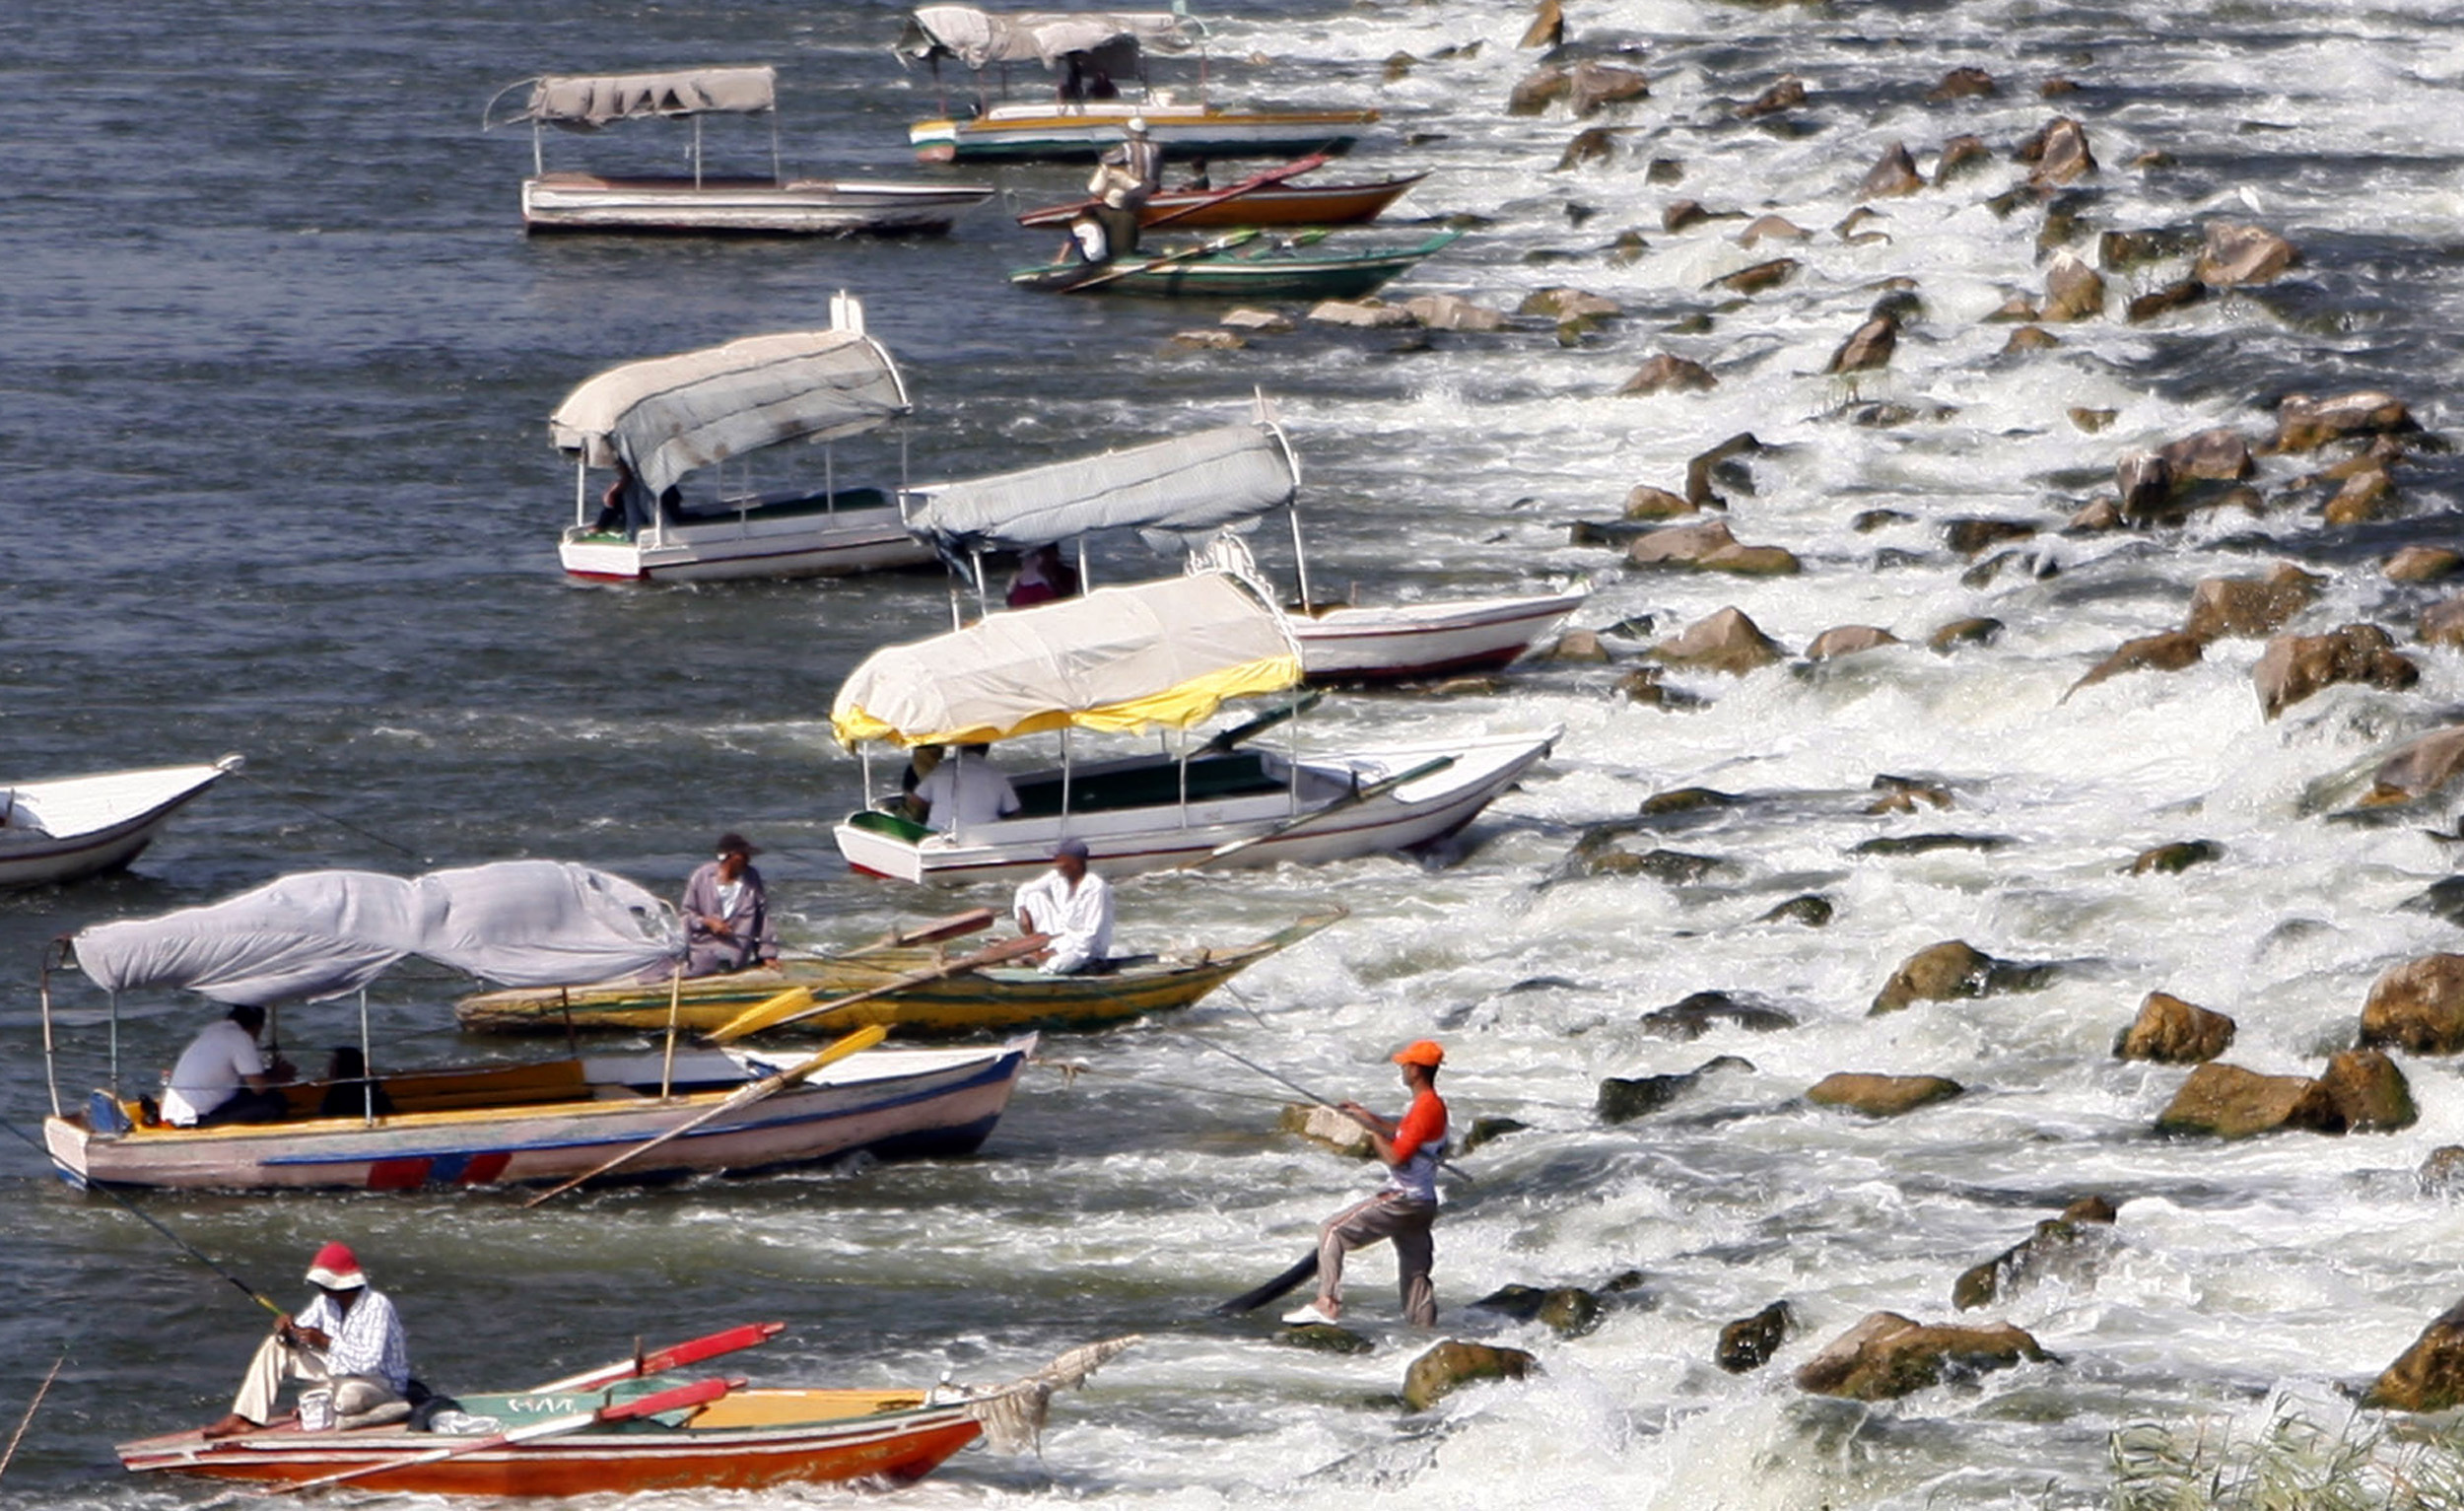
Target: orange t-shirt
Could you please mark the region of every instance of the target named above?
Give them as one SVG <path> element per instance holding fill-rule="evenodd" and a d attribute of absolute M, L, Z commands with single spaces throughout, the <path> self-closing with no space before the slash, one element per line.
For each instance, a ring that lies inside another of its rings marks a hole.
<path fill-rule="evenodd" d="M 1446 1105 L 1431 1087 L 1419 1093 L 1398 1126 L 1397 1133 L 1391 1141 L 1399 1164 L 1407 1162 L 1426 1145 L 1442 1145 L 1447 1133 L 1448 1116 Z"/>

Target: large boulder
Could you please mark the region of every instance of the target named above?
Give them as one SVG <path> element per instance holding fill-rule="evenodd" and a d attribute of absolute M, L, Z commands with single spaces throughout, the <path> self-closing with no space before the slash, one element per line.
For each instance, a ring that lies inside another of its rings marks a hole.
<path fill-rule="evenodd" d="M 2168 444 L 2156 452 L 2164 459 L 2176 486 L 2195 481 L 2240 481 L 2253 475 L 2256 466 L 2246 440 L 2238 432 L 2226 427 L 2217 427 Z"/>
<path fill-rule="evenodd" d="M 2436 953 L 2406 961 L 2382 973 L 2370 989 L 2361 1016 L 2360 1036 L 2362 1046 L 2394 1046 L 2416 1054 L 2445 1055 L 2464 1051 L 2464 954 Z"/>
<path fill-rule="evenodd" d="M 1408 1368 L 1401 1395 L 1407 1409 L 1424 1411 L 1442 1398 L 1463 1386 L 1484 1380 L 1524 1378 L 1538 1368 L 1538 1358 L 1524 1350 L 1448 1339 L 1414 1359 Z"/>
<path fill-rule="evenodd" d="M 1750 248 L 1765 240 L 1776 240 L 1802 241 L 1811 239 L 1812 233 L 1778 214 L 1766 214 L 1756 218 L 1746 226 L 1738 239 L 1741 245 Z"/>
<path fill-rule="evenodd" d="M 1670 391 L 1706 391 L 1718 386 L 1718 379 L 1710 370 L 1699 362 L 1662 352 L 1650 358 L 1616 390 L 1619 395 L 1647 395 Z"/>
<path fill-rule="evenodd" d="M 1754 491 L 1750 472 L 1740 458 L 1763 450 L 1763 446 L 1751 432 L 1735 434 L 1688 460 L 1684 492 L 1688 501 L 1699 507 L 1726 507 L 1726 501 L 1716 490 L 1715 484 L 1725 485 L 1749 494 Z"/>
<path fill-rule="evenodd" d="M 1304 316 L 1311 322 L 1369 329 L 1408 327 L 1415 323 L 1412 314 L 1404 308 L 1370 299 L 1358 301 L 1327 300 L 1313 306 Z"/>
<path fill-rule="evenodd" d="M 1862 324 L 1833 352 L 1825 371 L 1834 375 L 1882 369 L 1887 366 L 1895 350 L 1899 323 L 1888 315 L 1877 315 Z"/>
<path fill-rule="evenodd" d="M 1945 143 L 1935 166 L 1933 181 L 1936 187 L 1942 187 L 1959 177 L 1981 171 L 1991 162 L 1992 152 L 1983 139 L 1972 134 L 1963 134 L 1952 137 Z"/>
<path fill-rule="evenodd" d="M 2211 1062 L 2195 1067 L 2156 1122 L 2157 1132 L 2172 1133 L 2205 1133 L 2226 1138 L 2237 1138 L 2299 1128 L 2324 1133 L 2341 1133 L 2347 1125 L 2328 1088 L 2306 1076 L 2266 1075 L 2224 1063 Z"/>
<path fill-rule="evenodd" d="M 2415 801 L 2443 790 L 2464 773 L 2464 725 L 2455 725 L 2420 736 L 2395 749 L 2375 770 L 2372 787 L 2361 799 L 2361 806 L 2378 806 Z"/>
<path fill-rule="evenodd" d="M 1678 494 L 1651 485 L 1636 485 L 1628 494 L 1624 502 L 1622 517 L 1627 520 L 1657 520 L 1699 513 L 1700 506 Z"/>
<path fill-rule="evenodd" d="M 1553 65 L 1544 65 L 1517 82 L 1510 91 L 1506 107 L 1508 115 L 1529 116 L 1542 114 L 1551 103 L 1569 98 L 1573 88 L 1573 77 L 1566 69 Z"/>
<path fill-rule="evenodd" d="M 1741 610 L 1729 606 L 1694 624 L 1649 652 L 1654 657 L 1672 666 L 1741 675 L 1781 660 L 1784 652 Z"/>
<path fill-rule="evenodd" d="M 2124 518 L 2135 522 L 2153 519 L 2171 504 L 2176 492 L 2171 466 L 2160 453 L 2134 449 L 2116 459 L 2115 484 L 2119 497 L 2119 508 Z"/>
<path fill-rule="evenodd" d="M 1860 625 L 1845 625 L 1827 629 L 1816 636 L 1807 649 L 1807 659 L 1819 661 L 1901 644 L 1897 637 L 1879 627 Z"/>
<path fill-rule="evenodd" d="M 2173 1064 L 2195 1064 L 2213 1060 L 2229 1048 L 2238 1029 L 2233 1019 L 2161 992 L 2151 992 L 2144 999 L 2136 1019 L 2116 1038 L 2113 1053 L 2119 1059 Z"/>
<path fill-rule="evenodd" d="M 2059 1216 L 2038 1222 L 2028 1238 L 1963 1272 L 1954 1280 L 1951 1299 L 1955 1310 L 1976 1310 L 2052 1276 L 2079 1276 L 2110 1246 L 2111 1226 L 2118 1215 L 2112 1203 L 2099 1196 L 2074 1202 Z"/>
<path fill-rule="evenodd" d="M 2352 474 L 2343 480 L 2343 485 L 2323 506 L 2322 516 L 2330 526 L 2344 527 L 2367 522 L 2389 512 L 2397 502 L 2394 480 L 2390 472 L 2379 467 Z"/>
<path fill-rule="evenodd" d="M 1865 1401 L 1894 1399 L 1943 1382 L 2049 1357 L 2029 1334 L 2007 1324 L 1973 1327 L 1923 1324 L 1896 1314 L 1877 1311 L 1835 1339 L 1797 1371 L 1796 1384 L 1809 1393 Z"/>
<path fill-rule="evenodd" d="M 2195 276 L 2205 285 L 2220 288 L 2273 283 L 2300 259 L 2295 247 L 2282 237 L 2255 226 L 2219 222 L 2206 227 L 2205 242 L 2195 263 Z"/>
<path fill-rule="evenodd" d="M 2320 636 L 2280 636 L 2269 641 L 2253 671 L 2253 682 L 2266 719 L 2272 720 L 2329 685 L 2357 681 L 2392 691 L 2410 687 L 2420 679 L 2420 665 L 2394 649 L 2394 641 L 2385 631 L 2369 624 L 2350 624 Z"/>
<path fill-rule="evenodd" d="M 2024 144 L 2019 153 L 2021 161 L 2030 165 L 2029 182 L 2041 186 L 2066 185 L 2098 171 L 2084 125 L 2074 117 L 2060 116 L 2051 121 Z"/>
<path fill-rule="evenodd" d="M 1518 49 L 1554 48 L 1563 44 L 1567 37 L 1561 0 L 1539 0 L 1534 17 L 1518 45 Z"/>
<path fill-rule="evenodd" d="M 1605 1077 L 1598 1088 L 1595 1111 L 1602 1122 L 1612 1125 L 1630 1121 L 1664 1109 L 1707 1076 L 1724 1070 L 1752 1069 L 1750 1063 L 1735 1056 L 1719 1056 L 1690 1071 L 1638 1077 Z"/>
<path fill-rule="evenodd" d="M 1842 1108 L 1875 1118 L 1894 1117 L 1961 1095 L 1965 1089 L 1957 1081 L 1938 1075 L 1899 1075 L 1846 1071 L 1829 1074 L 1807 1091 L 1807 1100 L 1816 1105 Z"/>
<path fill-rule="evenodd" d="M 1962 556 L 1972 558 L 1999 544 L 2033 538 L 2038 532 L 2038 526 L 2031 521 L 1982 516 L 1966 516 L 1947 520 L 1944 525 L 1944 539 L 1949 549 Z"/>
<path fill-rule="evenodd" d="M 1924 187 L 1924 180 L 1917 170 L 1913 159 L 1903 142 L 1893 141 L 1865 175 L 1859 186 L 1859 196 L 1867 198 L 1900 196 L 1914 193 Z"/>
<path fill-rule="evenodd" d="M 2194 278 L 2184 278 L 2131 298 L 2124 309 L 2127 322 L 2137 324 L 2201 303 L 2209 297 L 2209 288 Z"/>
<path fill-rule="evenodd" d="M 1804 82 L 1795 75 L 1784 75 L 1751 101 L 1737 107 L 1734 113 L 1741 118 L 1753 119 L 1785 111 L 1805 103 L 1808 97 Z"/>
<path fill-rule="evenodd" d="M 1610 105 L 1649 97 L 1648 79 L 1639 71 L 1594 60 L 1587 60 L 1576 64 L 1569 79 L 1567 97 L 1573 114 L 1578 118 L 1587 117 Z"/>
<path fill-rule="evenodd" d="M 1797 1019 L 1785 1011 L 1722 991 L 1693 992 L 1679 1001 L 1644 1014 L 1639 1023 L 1644 1032 L 1660 1037 L 1692 1040 L 1725 1023 L 1752 1033 L 1782 1030 L 1796 1026 Z"/>
<path fill-rule="evenodd" d="M 1935 629 L 1927 638 L 1927 646 L 1938 654 L 1950 654 L 1964 647 L 1990 645 L 2000 638 L 2006 627 L 2004 622 L 1989 616 L 1969 616 L 1951 621 Z"/>
<path fill-rule="evenodd" d="M 1947 1001 L 1981 997 L 1999 989 L 2019 988 L 2041 984 L 2044 968 L 2020 966 L 1998 960 L 1955 938 L 1930 945 L 1905 959 L 1884 984 L 1870 1006 L 1873 1016 L 1899 1010 L 1919 1001 Z"/>
<path fill-rule="evenodd" d="M 2421 1412 L 2444 1411 L 2464 1402 L 2464 1302 L 2433 1319 L 2414 1342 L 2378 1376 L 2361 1398 L 2361 1406 L 2371 1408 Z"/>
<path fill-rule="evenodd" d="M 1592 163 L 1608 163 L 1616 156 L 1618 129 L 1594 125 L 1580 131 L 1571 138 L 1554 167 L 1555 172 L 1567 172 Z"/>
<path fill-rule="evenodd" d="M 1589 1290 L 1573 1286 L 1544 1288 L 1522 1284 L 1509 1284 L 1471 1304 L 1474 1308 L 1503 1315 L 1519 1322 L 1537 1322 L 1567 1339 L 1584 1337 L 1598 1328 L 1604 1311 L 1600 1298 Z"/>
<path fill-rule="evenodd" d="M 1748 576 L 1795 575 L 1801 568 L 1796 556 L 1780 547 L 1747 546 L 1736 540 L 1725 522 L 1715 519 L 1699 523 L 1666 526 L 1646 532 L 1627 544 L 1626 565 L 1639 569 L 1670 569 L 1723 572 Z"/>
<path fill-rule="evenodd" d="M 2413 584 L 2434 582 L 2450 576 L 2464 568 L 2464 554 L 2451 549 L 2415 543 L 2402 547 L 2382 564 L 2382 573 L 2391 582 Z"/>
<path fill-rule="evenodd" d="M 2372 1048 L 2343 1051 L 2332 1057 L 2317 1082 L 2331 1098 L 2348 1132 L 2393 1132 L 2412 1126 L 2420 1116 L 2403 1073 L 2386 1055 Z"/>
<path fill-rule="evenodd" d="M 2207 578 L 2195 585 L 2184 627 L 2203 641 L 2229 637 L 2256 638 L 2273 634 L 2315 598 L 2327 580 L 2288 563 L 2280 564 L 2267 578 Z"/>
<path fill-rule="evenodd" d="M 1998 91 L 1996 81 L 1985 69 L 1970 64 L 1952 68 L 1926 96 L 1928 103 L 1941 103 L 1961 99 L 1993 97 Z"/>
<path fill-rule="evenodd" d="M 1784 257 L 1764 261 L 1715 279 L 1708 286 L 1743 295 L 1751 296 L 1785 284 L 1799 271 L 1801 264 L 1797 259 Z"/>
<path fill-rule="evenodd" d="M 1773 1303 L 1754 1314 L 1729 1322 L 1721 1328 L 1713 1357 L 1722 1369 L 1738 1375 L 1757 1369 L 1774 1355 L 1796 1325 L 1793 1311 L 1784 1300 Z"/>
<path fill-rule="evenodd" d="M 2106 304 L 2107 290 L 2104 278 L 2078 255 L 2068 250 L 2056 254 L 2048 266 L 2046 274 L 2046 298 L 2040 312 L 2042 320 L 2057 323 L 2088 319 L 2102 315 Z"/>
<path fill-rule="evenodd" d="M 2423 609 L 2416 620 L 2416 634 L 2425 645 L 2453 648 L 2464 647 L 2464 595 L 2441 600 Z"/>
<path fill-rule="evenodd" d="M 2139 670 L 2178 671 L 2202 660 L 2206 643 L 2189 631 L 2168 631 L 2128 641 L 2085 674 L 2069 690 L 2075 692 L 2124 673 Z"/>
<path fill-rule="evenodd" d="M 1279 1113 L 1278 1128 L 1328 1150 L 1353 1158 L 1365 1159 L 1375 1157 L 1375 1147 L 1367 1131 L 1352 1118 L 1333 1108 L 1314 1104 L 1286 1104 Z"/>
<path fill-rule="evenodd" d="M 1559 322 L 1612 318 L 1622 314 L 1622 308 L 1618 303 L 1604 296 L 1569 287 L 1553 286 L 1535 291 L 1524 299 L 1518 308 L 1519 314 L 1544 316 Z"/>
<path fill-rule="evenodd" d="M 2267 447 L 2277 453 L 2313 451 L 2336 440 L 2359 435 L 2396 435 L 2420 430 L 2404 402 L 2380 390 L 2362 390 L 2322 398 L 2289 393 L 2278 403 L 2277 429 Z"/>
<path fill-rule="evenodd" d="M 1487 332 L 1503 329 L 1507 321 L 1504 313 L 1451 294 L 1420 295 L 1403 302 L 1401 307 L 1421 326 L 1431 329 Z"/>

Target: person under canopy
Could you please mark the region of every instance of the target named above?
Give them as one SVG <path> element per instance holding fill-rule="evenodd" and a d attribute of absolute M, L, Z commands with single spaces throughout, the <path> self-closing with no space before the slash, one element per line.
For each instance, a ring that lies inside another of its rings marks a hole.
<path fill-rule="evenodd" d="M 164 1123 L 180 1128 L 274 1122 L 288 1116 L 288 1101 L 275 1087 L 294 1078 L 295 1068 L 277 1056 L 269 1065 L 256 1042 L 267 1018 L 264 1007 L 245 1003 L 233 1006 L 225 1017 L 201 1030 L 185 1049 L 169 1074 L 160 1106 Z"/>
<path fill-rule="evenodd" d="M 1436 1090 L 1436 1078 L 1445 1054 L 1436 1042 L 1422 1039 L 1391 1056 L 1413 1099 L 1401 1121 L 1389 1120 L 1349 1101 L 1338 1108 L 1368 1131 L 1376 1155 L 1389 1172 L 1377 1194 L 1330 1217 L 1320 1228 L 1317 1297 L 1281 1319 L 1290 1326 L 1335 1325 L 1341 1315 L 1340 1287 L 1345 1254 L 1384 1240 L 1393 1241 L 1399 1265 L 1399 1289 L 1407 1320 L 1416 1327 L 1433 1328 L 1437 1322 L 1431 1230 L 1439 1202 L 1435 1177 L 1446 1151 L 1448 1111 Z"/>
<path fill-rule="evenodd" d="M 1032 547 L 1022 553 L 1004 600 L 1006 608 L 1016 609 L 1079 595 L 1080 578 L 1064 559 L 1059 547 L 1049 543 Z"/>
<path fill-rule="evenodd" d="M 944 754 L 944 759 L 922 777 L 913 793 L 925 807 L 924 825 L 933 832 L 949 832 L 998 820 L 1020 811 L 1020 799 L 1006 775 L 991 759 L 988 743 L 971 743 Z"/>
<path fill-rule="evenodd" d="M 679 908 L 687 927 L 688 951 L 683 973 L 687 977 L 699 977 L 775 964 L 779 953 L 774 926 L 767 909 L 766 883 L 749 859 L 760 851 L 741 835 L 730 831 L 719 838 L 715 847 L 716 859 L 697 867 L 688 879 Z"/>
<path fill-rule="evenodd" d="M 1013 904 L 1021 932 L 1045 937 L 1048 946 L 1027 957 L 1043 974 L 1056 975 L 1102 973 L 1110 960 L 1115 902 L 1108 882 L 1088 868 L 1089 849 L 1081 840 L 1065 839 L 1057 848 L 1052 869 L 1018 887 Z"/>
<path fill-rule="evenodd" d="M 203 1431 L 212 1440 L 259 1430 L 272 1420 L 283 1384 L 289 1379 L 311 1383 L 299 1399 L 300 1426 L 308 1432 L 370 1425 L 408 1416 L 412 1384 L 407 1338 L 390 1298 L 371 1287 L 351 1248 L 337 1242 L 324 1245 L 315 1255 L 305 1278 L 318 1293 L 297 1316 L 283 1315 L 253 1356 L 230 1413 Z"/>

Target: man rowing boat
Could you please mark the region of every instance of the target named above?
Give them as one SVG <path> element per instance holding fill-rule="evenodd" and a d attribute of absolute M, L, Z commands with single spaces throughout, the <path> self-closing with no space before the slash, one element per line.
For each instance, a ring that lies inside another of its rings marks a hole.
<path fill-rule="evenodd" d="M 394 1415 L 388 1408 L 406 1407 L 411 1378 L 406 1337 L 390 1298 L 371 1287 L 352 1251 L 341 1243 L 327 1243 L 317 1252 L 306 1276 L 318 1295 L 295 1317 L 283 1315 L 252 1359 L 230 1414 L 203 1430 L 205 1438 L 218 1439 L 259 1430 L 272 1418 L 281 1387 L 290 1378 L 313 1383 L 299 1399 L 301 1428 L 311 1432 L 358 1425 Z"/>
<path fill-rule="evenodd" d="M 1334 1325 L 1341 1315 L 1340 1286 L 1345 1253 L 1391 1239 L 1399 1264 L 1399 1289 L 1407 1321 L 1421 1328 L 1435 1327 L 1437 1314 L 1431 1271 L 1433 1263 L 1432 1225 L 1439 1206 L 1435 1176 L 1445 1153 L 1448 1113 L 1434 1086 L 1444 1050 L 1432 1040 L 1414 1042 L 1392 1056 L 1412 1095 L 1411 1105 L 1400 1121 L 1390 1121 L 1351 1101 L 1338 1107 L 1368 1131 L 1376 1155 L 1388 1168 L 1387 1180 L 1376 1195 L 1332 1216 L 1320 1228 L 1317 1298 L 1281 1319 L 1293 1326 Z"/>

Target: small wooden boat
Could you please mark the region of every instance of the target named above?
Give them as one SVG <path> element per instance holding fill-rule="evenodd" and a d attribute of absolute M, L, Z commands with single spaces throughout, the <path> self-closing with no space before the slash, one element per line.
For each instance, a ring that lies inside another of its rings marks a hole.
<path fill-rule="evenodd" d="M 1313 681 L 1339 682 L 1389 681 L 1500 668 L 1516 660 L 1587 601 L 1587 589 L 1546 594 L 1365 605 L 1338 605 L 1290 610 L 1308 677 Z"/>
<path fill-rule="evenodd" d="M 126 865 L 154 840 L 174 813 L 225 776 L 241 769 L 244 758 L 232 753 L 211 764 L 132 770 L 0 785 L 0 888 L 61 883 Z"/>
<path fill-rule="evenodd" d="M 1161 221 L 1192 229 L 1254 227 L 1327 227 L 1356 225 L 1374 221 L 1405 192 L 1428 175 L 1424 172 L 1368 182 L 1334 184 L 1277 183 L 1246 190 L 1230 198 L 1216 199 L 1221 190 L 1166 190 L 1157 193 L 1139 209 L 1140 225 L 1152 225 Z M 1031 228 L 1062 228 L 1091 202 L 1081 200 L 1030 210 L 1015 217 L 1021 226 Z"/>
<path fill-rule="evenodd" d="M 1335 251 L 1287 239 L 1263 239 L 1247 231 L 1173 250 L 1139 252 L 1099 263 L 1068 261 L 1018 268 L 1008 276 L 1014 285 L 1039 291 L 1231 300 L 1357 299 L 1377 290 L 1459 239 L 1460 232 L 1446 231 L 1410 247 Z"/>
<path fill-rule="evenodd" d="M 785 176 L 781 171 L 775 107 L 776 69 L 763 65 L 601 76 L 543 76 L 508 86 L 483 110 L 483 129 L 528 121 L 532 129 L 535 172 L 521 184 L 521 212 L 525 231 L 772 235 L 936 234 L 946 232 L 958 214 L 992 196 L 992 186 Z M 690 176 L 613 176 L 572 172 L 548 172 L 543 166 L 542 125 L 588 131 L 622 121 L 653 117 L 690 120 L 692 136 Z M 715 114 L 756 114 L 771 117 L 770 173 L 765 177 L 708 175 L 703 162 L 703 118 Z M 511 94 L 528 89 L 522 107 L 500 114 L 497 107 Z"/>
<path fill-rule="evenodd" d="M 1346 916 L 1340 908 L 1308 916 L 1263 939 L 1229 949 L 1129 957 L 1106 975 L 1050 976 L 1029 968 L 994 966 L 898 988 L 882 996 L 801 1021 L 806 1031 L 836 1034 L 876 1022 L 903 1036 L 931 1038 L 1026 1029 L 1094 1029 L 1190 1006 L 1249 967 L 1306 939 Z M 747 1008 L 789 989 L 807 988 L 819 1000 L 870 992 L 946 963 L 947 949 L 914 948 L 879 950 L 841 960 L 789 958 L 777 966 L 685 981 L 677 996 L 678 1022 L 694 1032 L 717 1028 Z M 669 991 L 631 981 L 588 986 L 490 993 L 466 997 L 455 1008 L 461 1027 L 474 1032 L 551 1032 L 614 1029 L 657 1032 L 669 1021 Z"/>

